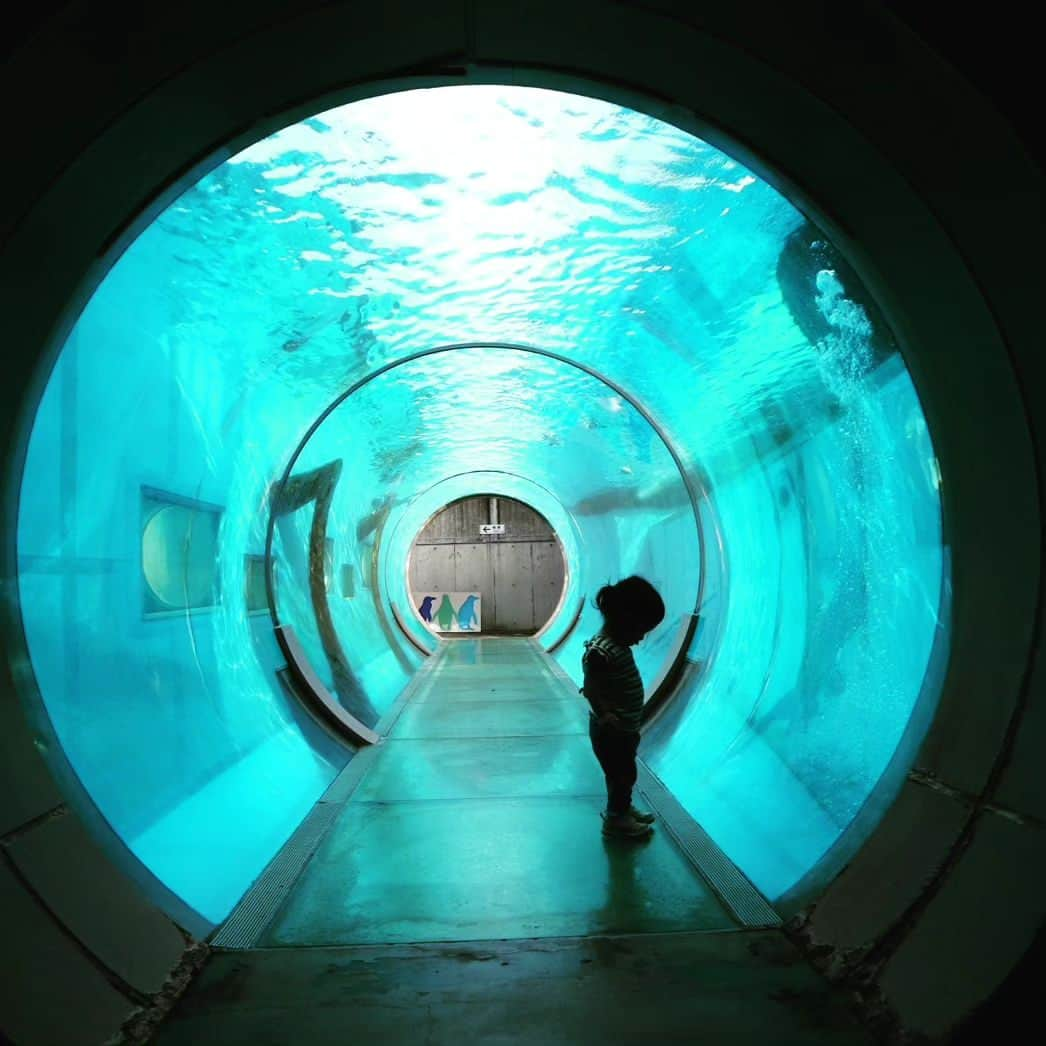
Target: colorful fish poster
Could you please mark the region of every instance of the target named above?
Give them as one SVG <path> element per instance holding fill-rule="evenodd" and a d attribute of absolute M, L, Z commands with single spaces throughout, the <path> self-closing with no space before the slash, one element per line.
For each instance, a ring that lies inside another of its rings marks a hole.
<path fill-rule="evenodd" d="M 481 597 L 479 593 L 471 592 L 430 592 L 415 594 L 415 604 L 417 612 L 429 628 L 435 632 L 468 632 L 479 633 L 481 629 Z"/>

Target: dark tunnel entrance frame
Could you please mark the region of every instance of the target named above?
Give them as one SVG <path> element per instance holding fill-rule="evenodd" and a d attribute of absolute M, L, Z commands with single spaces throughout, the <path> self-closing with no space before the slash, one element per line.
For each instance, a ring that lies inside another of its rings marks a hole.
<path fill-rule="evenodd" d="M 659 438 L 675 464 L 690 503 L 698 539 L 699 573 L 694 605 L 671 663 L 647 703 L 643 718 L 646 724 L 665 707 L 685 673 L 688 651 L 696 630 L 704 594 L 707 566 L 706 542 L 701 521 L 700 503 L 709 501 L 707 491 L 698 485 L 664 430 L 636 398 L 620 385 L 594 368 L 549 350 L 526 344 L 494 341 L 445 343 L 384 364 L 353 384 L 330 403 L 311 424 L 292 453 L 281 477 L 270 488 L 268 497 L 269 515 L 266 529 L 265 554 L 266 595 L 275 634 L 312 712 L 332 726 L 353 746 L 374 743 L 378 736 L 351 713 L 331 709 L 329 695 L 315 685 L 315 676 L 297 648 L 283 639 L 289 623 L 281 622 L 275 598 L 274 562 L 272 553 L 276 524 L 284 504 L 300 501 L 289 497 L 295 465 L 311 438 L 331 414 L 359 390 L 391 371 L 429 357 L 469 349 L 485 349 L 526 353 L 552 360 L 581 371 L 604 385 L 637 411 Z M 310 585 L 314 612 L 319 622 L 330 621 L 330 614 L 322 586 Z M 375 605 L 378 615 L 385 613 L 380 595 L 376 593 Z M 333 490 L 327 492 L 323 503 L 329 507 Z M 311 540 L 310 560 L 319 546 Z M 346 671 L 348 667 L 338 660 L 339 671 Z M 319 528 L 325 534 L 325 516 Z M 322 508 L 318 502 L 317 517 Z"/>
<path fill-rule="evenodd" d="M 976 921 L 963 920 L 944 945 L 919 934 L 950 916 L 948 891 L 956 882 L 981 881 L 989 857 L 1015 876 L 1013 896 L 1034 871 L 985 837 L 994 800 L 1034 802 L 1038 750 L 1032 743 L 1038 680 L 1031 651 L 1042 624 L 1039 435 L 1038 318 L 1017 287 L 1042 265 L 1029 237 L 1003 239 L 997 214 L 1029 187 L 1041 191 L 1042 176 L 1015 147 L 1010 126 L 992 112 L 921 41 L 896 32 L 892 19 L 863 10 L 847 34 L 804 5 L 760 26 L 748 13 L 722 7 L 695 14 L 651 5 L 538 5 L 519 14 L 469 5 L 466 19 L 417 4 L 405 5 L 399 33 L 388 33 L 388 10 L 328 4 L 319 16 L 306 5 L 279 21 L 275 6 L 242 10 L 236 37 L 221 22 L 178 37 L 143 20 L 142 48 L 164 41 L 139 77 L 115 81 L 69 37 L 53 43 L 64 22 L 44 26 L 29 85 L 58 61 L 87 87 L 57 122 L 46 119 L 45 91 L 27 91 L 23 110 L 58 144 L 27 153 L 26 188 L 4 255 L 12 338 L 18 343 L 7 391 L 15 410 L 6 448 L 5 523 L 14 518 L 28 429 L 47 367 L 99 272 L 172 193 L 227 156 L 214 143 L 261 137 L 262 124 L 286 123 L 287 101 L 328 96 L 348 101 L 411 77 L 427 86 L 493 76 L 584 91 L 583 84 L 674 122 L 695 126 L 714 98 L 714 122 L 750 155 L 770 157 L 811 213 L 838 215 L 832 223 L 897 313 L 909 317 L 908 340 L 919 351 L 906 359 L 940 447 L 946 520 L 957 541 L 956 666 L 915 744 L 931 781 L 959 781 L 973 805 L 956 830 L 925 814 L 944 859 L 927 885 L 927 831 L 911 832 L 911 802 L 945 792 L 913 785 L 878 828 L 878 843 L 803 896 L 822 900 L 804 933 L 835 961 L 848 953 L 852 972 L 915 1029 L 953 1023 L 1011 968 L 1020 943 L 1014 931 L 1030 910 L 1018 900 L 993 910 L 991 949 Z M 9 807 L 24 823 L 64 796 L 104 849 L 106 859 L 147 896 L 190 928 L 205 925 L 114 836 L 58 746 L 28 660 L 18 608 L 14 542 L 5 549 L 5 580 L 16 595 L 4 605 L 9 647 L 4 696 L 22 692 L 25 708 L 5 703 Z M 936 129 L 962 109 L 963 144 L 975 130 L 986 153 L 1012 166 L 1001 190 L 961 162 L 942 180 L 942 156 L 965 160 Z M 852 936 L 856 909 L 866 937 L 895 929 L 873 968 L 859 964 Z M 854 91 L 862 75 L 881 81 L 883 52 L 891 56 L 895 92 Z M 85 107 L 100 98 L 102 119 L 89 146 Z M 95 938 L 73 932 L 51 913 L 74 946 L 89 950 Z M 967 553 L 988 541 L 1003 553 L 988 563 Z M 290 52 L 311 53 L 308 66 L 264 60 Z M 845 47 L 832 61 L 810 61 L 827 41 Z M 927 992 L 930 969 L 937 988 L 962 984 L 962 992 Z M 65 224 L 63 250 L 55 255 L 53 229 Z M 937 343 L 948 351 L 941 367 L 930 348 Z M 85 854 L 84 845 L 70 843 L 65 856 Z M 731 92 L 708 91 L 715 82 L 731 83 Z M 233 75 L 242 89 L 221 94 Z M 877 209 L 854 203 L 875 196 Z M 890 855 L 884 891 L 883 851 Z M 768 160 L 749 164 L 765 175 Z M 798 146 L 786 139 L 802 128 Z"/>

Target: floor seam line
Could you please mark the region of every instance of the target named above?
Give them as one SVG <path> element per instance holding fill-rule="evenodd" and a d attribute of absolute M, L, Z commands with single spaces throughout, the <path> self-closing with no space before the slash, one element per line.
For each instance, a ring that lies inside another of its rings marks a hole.
<path fill-rule="evenodd" d="M 355 798 L 349 801 L 357 807 L 364 806 L 396 805 L 434 803 L 485 802 L 513 800 L 552 800 L 556 801 L 578 799 L 603 799 L 603 791 L 586 792 L 556 795 L 543 794 L 539 795 L 456 796 L 448 797 L 387 799 L 375 798 Z"/>
<path fill-rule="evenodd" d="M 497 739 L 557 738 L 578 737 L 588 737 L 587 733 L 580 731 L 575 733 L 553 734 L 520 734 L 498 735 L 457 735 L 441 737 L 399 737 L 394 740 L 421 741 L 460 740 L 475 740 L 479 741 Z"/>

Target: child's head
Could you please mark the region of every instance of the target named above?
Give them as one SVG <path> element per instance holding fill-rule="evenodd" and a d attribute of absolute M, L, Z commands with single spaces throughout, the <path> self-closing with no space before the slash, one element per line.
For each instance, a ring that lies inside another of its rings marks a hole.
<path fill-rule="evenodd" d="M 631 576 L 611 585 L 606 585 L 596 594 L 595 605 L 602 612 L 607 630 L 618 641 L 628 645 L 637 643 L 664 619 L 665 609 L 662 599 L 655 588 L 646 580 L 637 576 Z"/>

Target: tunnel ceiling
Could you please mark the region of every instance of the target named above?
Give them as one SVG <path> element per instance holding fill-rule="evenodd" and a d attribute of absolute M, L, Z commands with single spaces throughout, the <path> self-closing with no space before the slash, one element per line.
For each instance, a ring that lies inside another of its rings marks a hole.
<path fill-rule="evenodd" d="M 141 333 L 168 341 L 172 364 L 199 381 L 216 370 L 248 398 L 262 387 L 305 416 L 383 362 L 444 342 L 495 340 L 538 345 L 593 365 L 675 420 L 663 390 L 674 375 L 698 393 L 702 459 L 728 454 L 745 428 L 762 429 L 775 401 L 798 397 L 810 420 L 830 412 L 848 369 L 811 348 L 833 332 L 853 338 L 869 321 L 851 300 L 859 291 L 821 236 L 780 195 L 723 153 L 655 119 L 605 103 L 543 90 L 469 86 L 383 96 L 324 113 L 272 136 L 222 165 L 167 210 L 127 253 L 103 290 L 132 302 Z M 880 325 L 870 345 L 850 346 L 874 357 L 888 337 Z M 241 398 L 227 395 L 226 426 L 245 408 Z"/>

